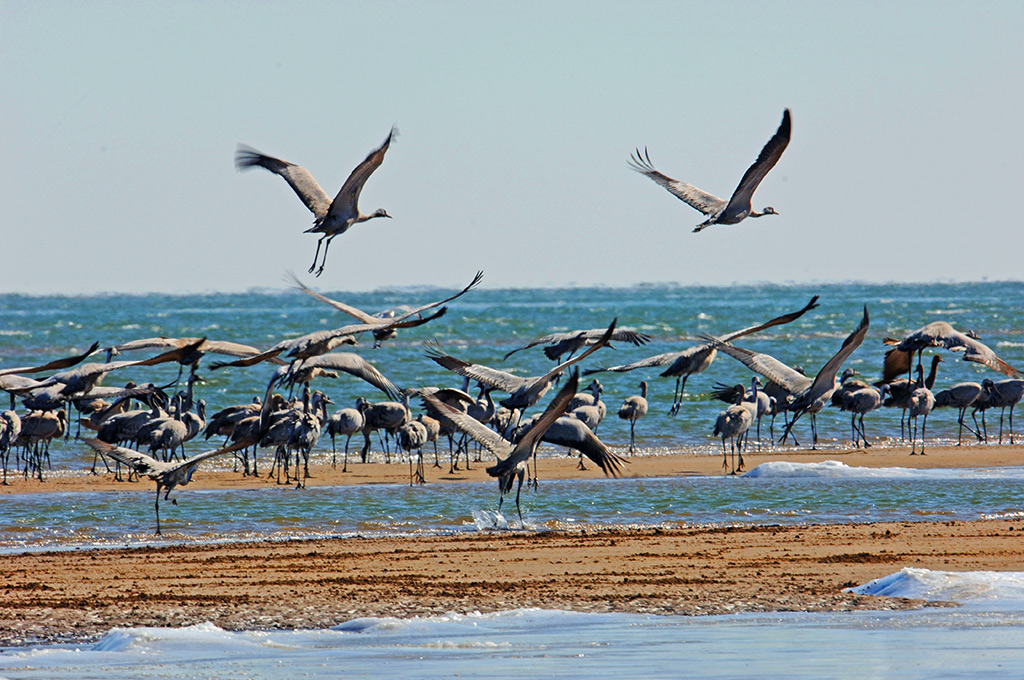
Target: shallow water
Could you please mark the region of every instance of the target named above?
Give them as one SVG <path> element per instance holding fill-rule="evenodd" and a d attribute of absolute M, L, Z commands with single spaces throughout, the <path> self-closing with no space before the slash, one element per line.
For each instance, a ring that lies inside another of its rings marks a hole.
<path fill-rule="evenodd" d="M 937 470 L 852 468 L 836 462 L 817 464 L 764 463 L 743 477 L 708 477 L 542 481 L 538 490 L 522 493 L 526 529 L 555 529 L 588 526 L 621 527 L 644 526 L 676 527 L 689 525 L 843 523 L 891 521 L 945 521 L 1024 516 L 1024 468 Z M 163 537 L 154 537 L 153 492 L 18 494 L 5 497 L 0 515 L 0 552 L 60 548 L 370 535 L 481 531 L 520 526 L 512 496 L 498 514 L 496 483 L 464 483 L 420 486 L 390 485 L 234 490 L 178 490 L 179 505 L 161 504 Z"/>

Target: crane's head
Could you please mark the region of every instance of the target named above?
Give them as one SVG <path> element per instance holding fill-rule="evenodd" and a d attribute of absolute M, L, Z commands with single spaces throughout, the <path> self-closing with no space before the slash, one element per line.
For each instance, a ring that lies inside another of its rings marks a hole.
<path fill-rule="evenodd" d="M 779 214 L 773 207 L 769 206 L 768 206 L 763 209 L 761 215 L 775 215 Z"/>
<path fill-rule="evenodd" d="M 375 211 L 370 217 L 380 217 L 391 218 L 391 216 L 382 208 Z"/>

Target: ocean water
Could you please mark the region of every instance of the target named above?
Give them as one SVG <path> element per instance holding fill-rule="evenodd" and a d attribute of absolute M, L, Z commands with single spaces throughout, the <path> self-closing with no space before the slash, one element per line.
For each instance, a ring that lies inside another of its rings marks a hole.
<path fill-rule="evenodd" d="M 961 607 L 890 613 L 746 615 L 696 618 L 525 611 L 406 620 L 358 619 L 331 630 L 233 633 L 206 624 L 187 629 L 114 629 L 97 643 L 0 650 L 0 678 L 276 678 L 387 675 L 503 677 L 524 671 L 544 677 L 1021 677 L 1024 606 L 1021 574 L 952 574 L 904 570 L 865 587 L 889 594 L 960 601 Z M 482 484 L 221 491 L 178 490 L 179 505 L 161 504 L 165 536 L 153 537 L 152 492 L 0 495 L 0 553 L 97 547 L 370 535 L 552 529 L 594 526 L 852 522 L 1024 518 L 1024 470 L 1019 468 L 946 470 L 860 469 L 832 463 L 762 465 L 742 477 L 609 480 L 596 474 L 573 481 L 542 481 L 537 491 L 524 494 L 524 527 L 511 506 L 498 513 L 496 485 Z M 814 372 L 836 351 L 868 305 L 872 330 L 849 364 L 870 378 L 880 374 L 884 336 L 898 337 L 937 318 L 974 330 L 1008 363 L 1024 367 L 1024 283 L 772 286 L 713 288 L 642 286 L 626 289 L 479 290 L 453 303 L 445 317 L 374 350 L 367 344 L 355 348 L 400 386 L 457 385 L 459 381 L 423 356 L 423 341 L 436 338 L 453 356 L 536 376 L 551 366 L 537 347 L 500 362 L 504 352 L 550 331 L 606 326 L 612 320 L 657 336 L 646 348 L 623 345 L 597 353 L 585 367 L 625 363 L 695 344 L 699 333 L 724 333 L 802 307 L 812 295 L 821 295 L 820 306 L 795 323 L 744 339 L 741 344 Z M 201 336 L 258 345 L 349 322 L 296 292 L 255 291 L 236 295 L 46 297 L 0 295 L 0 367 L 28 365 L 83 349 L 95 340 L 108 344 L 157 335 Z M 722 455 L 710 432 L 721 405 L 706 396 L 714 383 L 749 383 L 749 372 L 730 357 L 719 357 L 707 372 L 690 378 L 679 417 L 667 415 L 675 380 L 657 377 L 658 370 L 599 375 L 611 413 L 597 433 L 614 448 L 626 447 L 629 432 L 613 413 L 643 378 L 651 382 L 651 413 L 637 425 L 638 442 L 647 456 L 679 451 L 700 455 Z M 262 393 L 272 369 L 200 370 L 207 382 L 196 388 L 211 412 Z M 357 294 L 323 292 L 371 311 L 440 297 L 449 292 L 420 289 Z M 85 474 L 93 455 L 72 438 L 54 444 L 47 476 Z M 1000 375 L 946 353 L 935 388 Z M 384 398 L 353 378 L 317 382 L 339 407 L 352 405 L 357 397 Z M 818 417 L 824 449 L 848 446 L 847 414 L 827 412 Z M 899 414 L 882 410 L 866 417 L 868 435 L 886 446 L 899 434 Z M 170 381 L 177 369 L 164 366 L 113 373 L 105 383 Z M 938 411 L 928 420 L 929 441 L 948 442 L 956 438 L 955 413 Z M 998 432 L 998 413 L 988 414 L 989 434 Z M 322 461 L 331 455 L 326 438 L 315 455 Z M 810 437 L 803 424 L 795 429 L 802 443 Z M 550 446 L 543 455 L 565 455 Z"/>

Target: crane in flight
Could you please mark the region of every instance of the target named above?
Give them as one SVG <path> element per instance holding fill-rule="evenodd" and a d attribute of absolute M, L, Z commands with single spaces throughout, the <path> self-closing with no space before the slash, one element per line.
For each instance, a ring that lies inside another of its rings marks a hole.
<path fill-rule="evenodd" d="M 362 213 L 358 206 L 359 196 L 366 181 L 381 164 L 397 130 L 393 126 L 387 138 L 382 145 L 370 153 L 351 173 L 333 200 L 323 190 L 309 171 L 299 165 L 266 155 L 244 145 L 239 145 L 235 158 L 236 167 L 241 170 L 259 166 L 282 177 L 314 215 L 314 226 L 304 232 L 322 234 L 318 241 L 315 257 L 309 271 L 319 277 L 323 271 L 330 242 L 336 236 L 345 232 L 355 224 L 379 217 L 392 217 L 382 208 L 368 214 Z M 321 245 L 324 250 L 323 259 L 317 269 Z"/>
<path fill-rule="evenodd" d="M 790 110 L 785 109 L 780 127 L 763 148 L 755 162 L 748 168 L 729 200 L 727 201 L 687 183 L 673 179 L 656 170 L 651 162 L 646 147 L 642 155 L 638 148 L 631 158 L 631 167 L 656 182 L 678 198 L 707 216 L 707 220 L 697 226 L 693 231 L 698 232 L 713 224 L 734 225 L 747 218 L 779 214 L 770 206 L 759 212 L 752 208 L 752 195 L 768 173 L 776 164 L 790 141 L 791 125 Z"/>

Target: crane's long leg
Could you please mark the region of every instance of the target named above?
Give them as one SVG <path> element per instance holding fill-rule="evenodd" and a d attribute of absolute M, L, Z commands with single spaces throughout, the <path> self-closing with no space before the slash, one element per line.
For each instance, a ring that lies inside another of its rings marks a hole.
<path fill-rule="evenodd" d="M 307 273 L 313 273 L 316 268 L 317 262 L 319 258 L 320 248 L 322 243 L 324 239 L 328 235 L 324 234 L 317 242 L 317 246 L 315 255 L 313 263 L 309 269 Z"/>
<path fill-rule="evenodd" d="M 520 498 L 521 491 L 525 475 L 525 470 L 520 468 L 517 472 L 518 480 L 516 500 L 517 513 L 519 517 L 521 526 L 525 528 L 525 524 L 521 513 Z"/>
<path fill-rule="evenodd" d="M 326 239 L 324 246 L 324 254 L 320 264 L 320 266 L 315 275 L 318 277 L 323 273 L 326 262 L 327 253 L 331 242 L 335 234 L 328 235 L 330 236 L 325 235 Z"/>
<path fill-rule="evenodd" d="M 688 376 L 687 374 L 677 378 L 676 390 L 672 407 L 669 414 L 676 416 L 681 408 L 681 403 L 685 393 L 685 387 Z"/>
<path fill-rule="evenodd" d="M 1012 447 L 1013 444 L 1013 414 L 1014 408 L 1016 404 L 1012 404 L 1010 408 L 1009 421 L 1010 443 Z"/>
<path fill-rule="evenodd" d="M 161 488 L 161 484 L 157 482 L 156 493 L 155 505 L 156 523 L 156 534 L 161 535 L 160 521 L 159 512 L 159 504 Z"/>
<path fill-rule="evenodd" d="M 925 414 L 922 424 L 922 449 L 919 455 L 925 455 L 925 432 L 928 414 Z"/>
<path fill-rule="evenodd" d="M 913 425 L 913 429 L 910 435 L 910 455 L 915 456 L 919 454 L 915 452 L 918 447 L 918 417 L 914 416 L 910 420 Z"/>
<path fill-rule="evenodd" d="M 864 418 L 864 414 L 859 415 L 859 427 L 861 439 L 863 440 L 865 448 L 870 448 L 871 445 L 866 436 L 866 433 L 864 429 L 864 424 L 863 420 Z"/>

